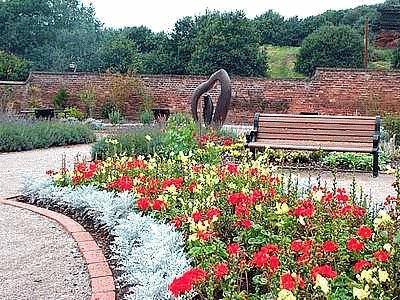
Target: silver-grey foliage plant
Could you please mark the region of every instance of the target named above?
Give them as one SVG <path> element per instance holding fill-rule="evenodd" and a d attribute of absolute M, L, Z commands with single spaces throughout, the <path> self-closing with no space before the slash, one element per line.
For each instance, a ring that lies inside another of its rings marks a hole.
<path fill-rule="evenodd" d="M 184 241 L 182 235 L 176 231 L 171 225 L 163 224 L 150 217 L 141 215 L 133 211 L 133 196 L 129 193 L 116 193 L 100 190 L 93 186 L 84 186 L 75 188 L 69 187 L 58 187 L 53 185 L 51 179 L 42 179 L 33 181 L 27 179 L 22 192 L 29 198 L 31 203 L 50 208 L 58 208 L 64 211 L 72 211 L 80 217 L 90 217 L 98 228 L 105 227 L 115 238 L 111 245 L 112 254 L 117 263 L 119 276 L 117 280 L 120 286 L 129 290 L 125 298 L 129 300 L 149 299 L 154 300 L 171 299 L 171 295 L 168 290 L 168 285 L 175 277 L 180 275 L 190 267 L 190 262 L 184 253 L 183 248 Z"/>

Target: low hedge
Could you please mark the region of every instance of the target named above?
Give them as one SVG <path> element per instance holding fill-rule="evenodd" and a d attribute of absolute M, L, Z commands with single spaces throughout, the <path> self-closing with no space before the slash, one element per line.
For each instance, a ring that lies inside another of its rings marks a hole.
<path fill-rule="evenodd" d="M 88 125 L 77 123 L 73 123 L 57 121 L 40 121 L 10 120 L 2 120 L 0 123 L 0 152 L 6 152 L 30 150 L 55 146 L 90 143 L 95 141 L 95 135 Z"/>

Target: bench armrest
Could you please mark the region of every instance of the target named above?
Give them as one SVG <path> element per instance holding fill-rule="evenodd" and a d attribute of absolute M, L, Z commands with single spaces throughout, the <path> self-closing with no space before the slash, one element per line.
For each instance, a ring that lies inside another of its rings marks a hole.
<path fill-rule="evenodd" d="M 256 130 L 252 130 L 246 134 L 246 143 L 255 142 L 256 140 L 257 132 Z"/>

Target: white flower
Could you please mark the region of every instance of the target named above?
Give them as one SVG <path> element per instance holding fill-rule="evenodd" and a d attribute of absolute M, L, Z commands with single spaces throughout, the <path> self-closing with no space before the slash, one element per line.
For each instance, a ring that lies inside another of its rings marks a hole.
<path fill-rule="evenodd" d="M 278 297 L 277 300 L 296 300 L 296 298 L 291 291 L 284 289 L 283 289 L 278 293 Z"/>
<path fill-rule="evenodd" d="M 315 287 L 314 288 L 320 287 L 324 294 L 327 295 L 329 293 L 330 289 L 329 283 L 328 280 L 319 274 L 317 274 Z"/>
<path fill-rule="evenodd" d="M 146 135 L 145 138 L 146 140 L 150 142 L 152 139 L 150 135 Z"/>
<path fill-rule="evenodd" d="M 364 289 L 360 289 L 360 288 L 353 287 L 353 297 L 362 300 L 362 299 L 366 299 L 368 298 L 370 294 L 369 290 L 369 286 L 367 284 Z"/>

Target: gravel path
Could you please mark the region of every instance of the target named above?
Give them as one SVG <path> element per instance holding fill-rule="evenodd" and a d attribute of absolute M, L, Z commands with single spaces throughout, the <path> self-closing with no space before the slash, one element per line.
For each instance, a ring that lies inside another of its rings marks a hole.
<path fill-rule="evenodd" d="M 362 188 L 364 194 L 371 195 L 373 202 L 382 203 L 389 194 L 395 196 L 396 194 L 392 184 L 395 180 L 394 176 L 385 174 L 381 174 L 376 178 L 372 178 L 372 172 L 368 173 L 355 173 L 356 182 L 358 191 Z M 353 172 L 337 173 L 337 187 L 345 187 L 349 192 L 353 181 Z M 308 185 L 310 171 L 300 170 L 292 170 L 293 176 L 298 176 L 300 184 Z M 326 182 L 328 188 L 332 188 L 333 184 L 333 177 L 331 172 L 323 171 L 320 174 L 320 183 L 324 186 Z M 313 170 L 311 176 L 311 182 L 318 183 L 318 171 Z M 286 175 L 290 174 L 287 169 L 282 172 Z"/>
<path fill-rule="evenodd" d="M 64 300 L 90 299 L 90 287 L 88 274 L 82 258 L 73 239 L 56 224 L 49 220 L 29 211 L 5 205 L 0 205 L 0 299 L 15 300 L 47 300 L 51 299 Z"/>
<path fill-rule="evenodd" d="M 31 178 L 36 178 L 45 176 L 46 170 L 60 168 L 62 161 L 62 156 L 66 155 L 67 166 L 71 166 L 78 154 L 81 159 L 85 157 L 90 160 L 90 149 L 91 145 L 73 145 L 75 146 L 59 147 L 55 147 L 47 149 L 42 149 L 29 151 L 6 153 L 0 153 L 0 197 L 11 197 L 19 194 L 19 190 L 22 186 L 23 179 L 26 177 Z"/>

